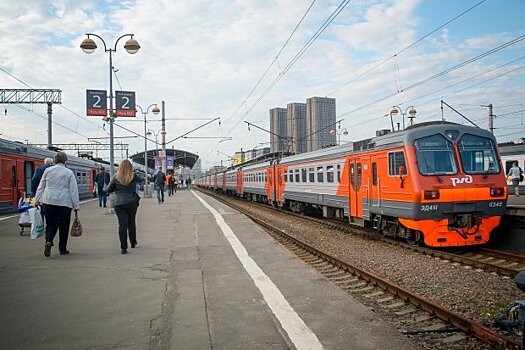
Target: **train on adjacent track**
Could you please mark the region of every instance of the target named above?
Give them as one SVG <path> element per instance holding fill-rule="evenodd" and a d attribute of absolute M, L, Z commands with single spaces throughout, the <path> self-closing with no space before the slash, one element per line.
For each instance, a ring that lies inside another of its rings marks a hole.
<path fill-rule="evenodd" d="M 514 143 L 506 143 L 500 144 L 500 150 L 502 161 L 507 175 L 514 162 L 517 162 L 519 167 L 525 172 L 525 142 L 519 143 Z M 525 195 L 525 181 L 519 182 L 519 190 L 521 195 Z M 514 189 L 512 185 L 512 180 L 509 178 L 507 179 L 509 187 L 511 187 L 510 194 L 514 193 Z"/>
<path fill-rule="evenodd" d="M 44 159 L 48 157 L 53 158 L 56 152 L 49 150 L 35 147 L 18 142 L 0 139 L 0 213 L 6 213 L 15 211 L 18 203 L 19 198 L 30 192 L 31 184 L 31 180 L 36 168 L 43 164 Z M 107 166 L 107 164 L 73 156 L 68 156 L 67 167 L 73 171 L 76 177 L 79 191 L 79 195 L 81 199 L 89 198 L 92 194 L 94 177 L 101 166 Z"/>
<path fill-rule="evenodd" d="M 466 246 L 487 243 L 493 229 L 498 226 L 505 211 L 508 191 L 504 168 L 495 138 L 491 133 L 483 129 L 446 122 L 429 122 L 414 125 L 401 131 L 388 133 L 369 139 L 291 156 L 271 158 L 259 163 L 241 165 L 205 175 L 196 181 L 196 185 L 303 213 L 314 212 L 327 218 L 337 218 L 356 225 L 374 228 L 379 234 L 403 238 L 413 244 L 437 247 Z"/>

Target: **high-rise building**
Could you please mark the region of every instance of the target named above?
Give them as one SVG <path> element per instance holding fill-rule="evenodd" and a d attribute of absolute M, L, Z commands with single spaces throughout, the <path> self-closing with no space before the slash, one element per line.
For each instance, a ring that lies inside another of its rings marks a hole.
<path fill-rule="evenodd" d="M 296 154 L 307 152 L 306 114 L 306 103 L 289 103 L 287 106 L 287 125 L 288 137 L 291 142 L 291 149 L 290 151 Z"/>
<path fill-rule="evenodd" d="M 307 99 L 306 125 L 307 143 L 307 150 L 312 151 L 336 144 L 336 135 L 332 135 L 329 133 L 331 129 L 335 129 L 336 117 L 336 101 L 334 98 L 318 97 L 312 97 Z"/>
<path fill-rule="evenodd" d="M 271 152 L 280 152 L 287 151 L 287 113 L 287 109 L 277 107 L 269 110 L 270 115 L 270 146 Z"/>

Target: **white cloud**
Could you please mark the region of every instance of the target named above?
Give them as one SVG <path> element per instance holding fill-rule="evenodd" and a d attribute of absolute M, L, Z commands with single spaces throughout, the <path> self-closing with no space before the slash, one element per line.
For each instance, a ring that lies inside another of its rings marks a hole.
<path fill-rule="evenodd" d="M 85 116 L 85 89 L 108 89 L 109 71 L 108 56 L 99 40 L 99 49 L 92 55 L 85 55 L 78 46 L 88 32 L 100 34 L 111 47 L 120 34 L 134 33 L 142 48 L 137 55 L 128 55 L 122 47 L 124 38 L 112 57 L 122 89 L 136 91 L 138 103 L 144 106 L 165 100 L 167 118 L 208 117 L 222 116 L 221 127 L 215 123 L 196 132 L 194 136 L 218 136 L 230 133 L 234 140 L 219 144 L 214 140 L 190 139 L 177 141 L 174 147 L 209 156 L 202 164 L 217 162 L 216 148 L 225 153 L 251 148 L 270 137 L 261 131 L 248 131 L 242 119 L 268 127 L 268 109 L 292 102 L 300 102 L 313 95 L 323 96 L 370 69 L 425 34 L 419 26 L 430 21 L 419 14 L 420 1 L 352 1 L 347 7 L 262 101 L 243 119 L 243 113 L 252 106 L 270 83 L 337 6 L 340 1 L 330 0 L 316 3 L 275 65 L 245 104 L 229 119 L 275 56 L 311 2 L 292 1 L 192 1 L 144 0 L 123 2 L 105 1 L 92 2 L 67 0 L 18 2 L 0 1 L 0 12 L 7 15 L 0 17 L 0 66 L 35 88 L 62 88 L 64 105 L 79 114 Z M 348 112 L 440 72 L 518 35 L 488 26 L 485 31 L 469 35 L 447 27 L 335 93 L 338 114 Z M 416 105 L 419 119 L 439 114 L 439 99 L 444 96 L 458 103 L 505 105 L 523 99 L 523 75 L 513 74 L 453 95 L 449 94 L 487 78 L 483 77 L 448 90 L 444 87 L 518 57 L 520 45 L 430 82 L 345 116 L 343 127 L 353 127 L 348 140 L 370 137 L 375 129 L 387 127 L 390 121 L 382 117 L 393 104 Z M 17 139 L 45 143 L 46 120 L 9 105 L 9 123 L 0 125 L 0 133 Z M 84 135 L 101 137 L 105 135 L 100 118 L 88 117 L 97 127 L 55 105 L 55 120 Z M 167 126 L 169 140 L 199 125 L 205 121 L 169 120 Z M 83 138 L 55 126 L 55 142 L 87 142 Z M 20 88 L 24 85 L 0 71 L 0 85 L 5 88 Z M 142 134 L 144 124 L 120 119 L 119 123 Z M 130 138 L 132 153 L 142 150 L 143 141 Z M 474 13 L 460 21 L 466 28 L 477 19 Z M 45 106 L 35 106 L 34 110 L 45 117 Z M 158 131 L 161 123 L 151 122 L 148 127 Z M 116 128 L 116 136 L 129 135 L 126 131 Z M 451 10 L 447 19 L 459 14 Z M 355 128 L 366 122 L 367 128 Z M 148 119 L 160 119 L 150 114 Z"/>

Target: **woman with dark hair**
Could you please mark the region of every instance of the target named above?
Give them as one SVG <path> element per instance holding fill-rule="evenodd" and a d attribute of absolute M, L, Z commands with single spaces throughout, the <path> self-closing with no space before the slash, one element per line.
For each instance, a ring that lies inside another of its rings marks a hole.
<path fill-rule="evenodd" d="M 49 258 L 54 238 L 59 230 L 59 249 L 60 255 L 68 254 L 67 245 L 71 213 L 72 209 L 79 211 L 79 196 L 76 178 L 73 172 L 64 166 L 67 161 L 67 154 L 63 152 L 58 152 L 54 158 L 54 165 L 46 169 L 43 174 L 40 183 L 36 192 L 35 201 L 37 205 L 44 203 L 44 213 L 46 221 L 46 231 L 44 255 Z"/>
<path fill-rule="evenodd" d="M 121 254 L 126 254 L 128 245 L 128 231 L 129 233 L 129 240 L 131 244 L 131 248 L 135 248 L 137 244 L 136 233 L 136 227 L 135 218 L 140 198 L 135 189 L 135 183 L 140 181 L 140 178 L 134 173 L 132 163 L 128 160 L 123 160 L 119 166 L 116 173 L 110 182 L 107 191 L 109 193 L 115 193 L 114 209 L 118 219 L 119 226 L 118 231 L 120 242 Z"/>

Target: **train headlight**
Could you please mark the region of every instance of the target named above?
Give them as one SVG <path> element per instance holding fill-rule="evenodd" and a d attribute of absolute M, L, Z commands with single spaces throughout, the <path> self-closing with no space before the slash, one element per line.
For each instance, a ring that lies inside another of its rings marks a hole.
<path fill-rule="evenodd" d="M 501 188 L 497 187 L 495 188 L 490 188 L 490 196 L 492 197 L 496 197 L 503 196 L 504 194 L 504 188 Z"/>
<path fill-rule="evenodd" d="M 428 200 L 439 199 L 440 197 L 440 195 L 439 190 L 425 190 L 424 193 L 424 199 Z"/>

